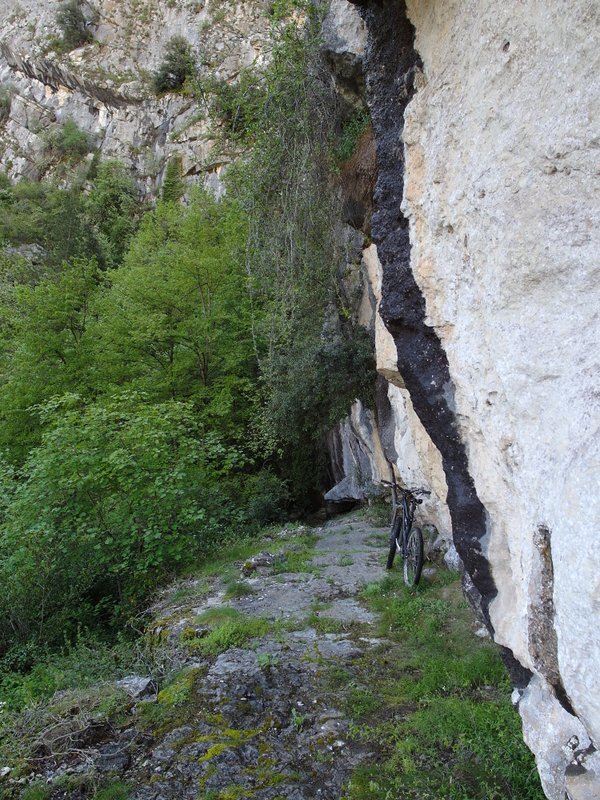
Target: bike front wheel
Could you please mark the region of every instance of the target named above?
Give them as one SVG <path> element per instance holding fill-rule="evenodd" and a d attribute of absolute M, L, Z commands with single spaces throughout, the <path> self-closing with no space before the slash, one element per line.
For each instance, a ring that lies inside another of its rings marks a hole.
<path fill-rule="evenodd" d="M 398 551 L 398 537 L 400 536 L 401 522 L 401 517 L 399 513 L 395 518 L 392 523 L 390 535 L 388 557 L 386 567 L 388 570 L 392 568 L 395 556 Z"/>
<path fill-rule="evenodd" d="M 412 528 L 408 537 L 403 567 L 404 579 L 405 584 L 409 587 L 416 586 L 419 581 L 423 564 L 423 538 L 420 528 Z"/>

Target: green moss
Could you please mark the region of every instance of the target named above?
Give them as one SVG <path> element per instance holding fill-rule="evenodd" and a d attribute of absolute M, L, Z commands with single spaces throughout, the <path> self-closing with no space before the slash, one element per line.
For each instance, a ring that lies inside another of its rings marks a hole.
<path fill-rule="evenodd" d="M 230 748 L 230 745 L 225 743 L 217 743 L 209 748 L 207 752 L 203 756 L 199 758 L 199 761 L 202 762 L 211 760 Z"/>
<path fill-rule="evenodd" d="M 157 702 L 161 705 L 172 707 L 188 702 L 192 693 L 194 684 L 201 670 L 198 668 L 193 668 L 177 673 L 170 683 L 161 690 L 158 694 Z"/>
<path fill-rule="evenodd" d="M 264 636 L 269 631 L 269 624 L 267 620 L 260 618 L 250 618 L 239 620 L 229 620 L 224 622 L 204 637 L 190 642 L 190 647 L 197 652 L 207 655 L 217 655 L 233 647 L 240 647 L 252 639 Z"/>
<path fill-rule="evenodd" d="M 236 609 L 229 607 L 215 607 L 206 610 L 195 619 L 197 623 L 211 625 L 221 625 L 229 621 L 240 621 L 244 616 Z"/>
<path fill-rule="evenodd" d="M 131 787 L 127 784 L 118 781 L 98 791 L 94 796 L 94 800 L 128 800 L 130 795 Z"/>

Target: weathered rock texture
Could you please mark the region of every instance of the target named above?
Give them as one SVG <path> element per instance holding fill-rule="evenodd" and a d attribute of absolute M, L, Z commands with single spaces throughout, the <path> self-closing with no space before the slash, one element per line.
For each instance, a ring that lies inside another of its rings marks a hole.
<path fill-rule="evenodd" d="M 197 60 L 199 77 L 233 83 L 243 68 L 260 67 L 269 59 L 268 31 L 269 21 L 263 2 L 227 3 L 226 12 L 219 2 L 160 2 L 156 0 L 103 0 L 93 6 L 97 9 L 97 23 L 90 26 L 95 41 L 63 55 L 52 49 L 52 38 L 59 35 L 55 17 L 61 4 L 58 0 L 22 0 L 6 0 L 0 35 L 0 83 L 12 98 L 5 119 L 0 122 L 0 169 L 13 178 L 24 176 L 39 179 L 53 169 L 44 157 L 44 143 L 47 130 L 72 118 L 80 128 L 93 136 L 94 143 L 104 158 L 116 158 L 130 166 L 145 194 L 155 195 L 162 182 L 166 162 L 175 155 L 182 160 L 182 171 L 188 183 L 201 182 L 218 189 L 218 175 L 231 156 L 221 148 L 215 148 L 214 125 L 199 98 L 172 94 L 157 98 L 151 93 L 150 78 L 164 57 L 164 47 L 173 36 L 183 36 L 191 45 Z"/>
<path fill-rule="evenodd" d="M 600 555 L 596 544 L 599 522 L 598 340 L 600 213 L 596 189 L 600 158 L 597 36 L 600 8 L 589 0 L 543 4 L 409 0 L 406 11 L 401 1 L 359 4 L 370 34 L 363 67 L 375 132 L 379 170 L 372 228 L 382 268 L 381 299 L 376 325 L 379 371 L 403 393 L 391 397 L 398 430 L 425 430 L 438 452 L 420 448 L 420 463 L 438 478 L 437 490 L 443 500 L 440 459 L 446 481 L 453 536 L 518 684 L 525 738 L 536 754 L 546 794 L 552 799 L 600 797 L 600 778 L 595 751 L 600 741 L 600 641 L 598 637 Z"/>

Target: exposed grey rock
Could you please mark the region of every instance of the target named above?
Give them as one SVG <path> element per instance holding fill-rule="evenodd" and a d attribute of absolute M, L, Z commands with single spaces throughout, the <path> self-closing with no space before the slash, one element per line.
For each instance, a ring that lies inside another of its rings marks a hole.
<path fill-rule="evenodd" d="M 355 6 L 345 0 L 332 0 L 329 9 L 322 26 L 322 50 L 330 65 L 338 87 L 338 91 L 351 102 L 356 103 L 361 101 L 364 82 L 362 71 L 362 62 L 366 40 L 366 27 Z"/>
<path fill-rule="evenodd" d="M 145 677 L 133 675 L 117 681 L 115 685 L 126 692 L 131 697 L 137 699 L 145 699 L 149 696 L 157 693 L 158 688 L 154 680 L 150 677 Z"/>
<path fill-rule="evenodd" d="M 100 772 L 123 772 L 130 765 L 130 756 L 126 749 L 119 743 L 109 743 L 98 748 L 98 756 L 94 759 L 95 768 Z"/>
<path fill-rule="evenodd" d="M 454 545 L 450 543 L 444 555 L 444 561 L 448 569 L 458 572 L 462 572 L 464 569 L 463 563 Z"/>

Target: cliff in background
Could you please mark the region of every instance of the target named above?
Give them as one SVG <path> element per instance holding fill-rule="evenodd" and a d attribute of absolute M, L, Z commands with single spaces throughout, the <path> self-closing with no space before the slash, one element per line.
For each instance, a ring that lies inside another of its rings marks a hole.
<path fill-rule="evenodd" d="M 151 78 L 163 59 L 165 46 L 173 36 L 183 36 L 190 44 L 201 67 L 199 77 L 226 84 L 236 80 L 243 69 L 263 67 L 268 57 L 268 20 L 261 2 L 224 5 L 218 2 L 103 1 L 89 6 L 94 23 L 90 25 L 93 41 L 69 52 L 57 53 L 55 43 L 60 33 L 56 20 L 61 1 L 7 0 L 3 13 L 0 54 L 0 84 L 8 90 L 11 102 L 0 130 L 0 169 L 14 179 L 24 176 L 36 179 L 52 174 L 52 165 L 44 158 L 45 134 L 69 118 L 90 135 L 102 158 L 117 158 L 134 171 L 142 192 L 153 197 L 163 182 L 165 166 L 172 155 L 181 158 L 183 175 L 189 183 L 201 182 L 219 192 L 218 175 L 234 154 L 215 147 L 215 132 L 207 109 L 190 96 L 169 93 L 156 98 L 151 88 Z"/>
<path fill-rule="evenodd" d="M 375 322 L 378 370 L 388 381 L 389 408 L 382 415 L 384 432 L 372 437 L 354 424 L 353 446 L 364 452 L 380 442 L 406 484 L 426 482 L 435 489 L 442 533 L 450 534 L 464 562 L 471 598 L 478 602 L 512 672 L 526 740 L 535 753 L 548 798 L 596 798 L 600 792 L 600 761 L 595 750 L 600 736 L 598 618 L 598 446 L 598 237 L 600 210 L 593 188 L 598 171 L 598 136 L 593 122 L 598 112 L 598 8 L 591 2 L 527 9 L 516 3 L 403 3 L 359 3 L 368 32 L 364 65 L 367 97 L 374 125 L 379 169 L 374 199 L 373 242 L 364 252 L 364 268 L 379 306 Z M 381 477 L 380 459 L 372 459 L 374 479 Z M 452 523 L 443 518 L 445 501 Z"/>

